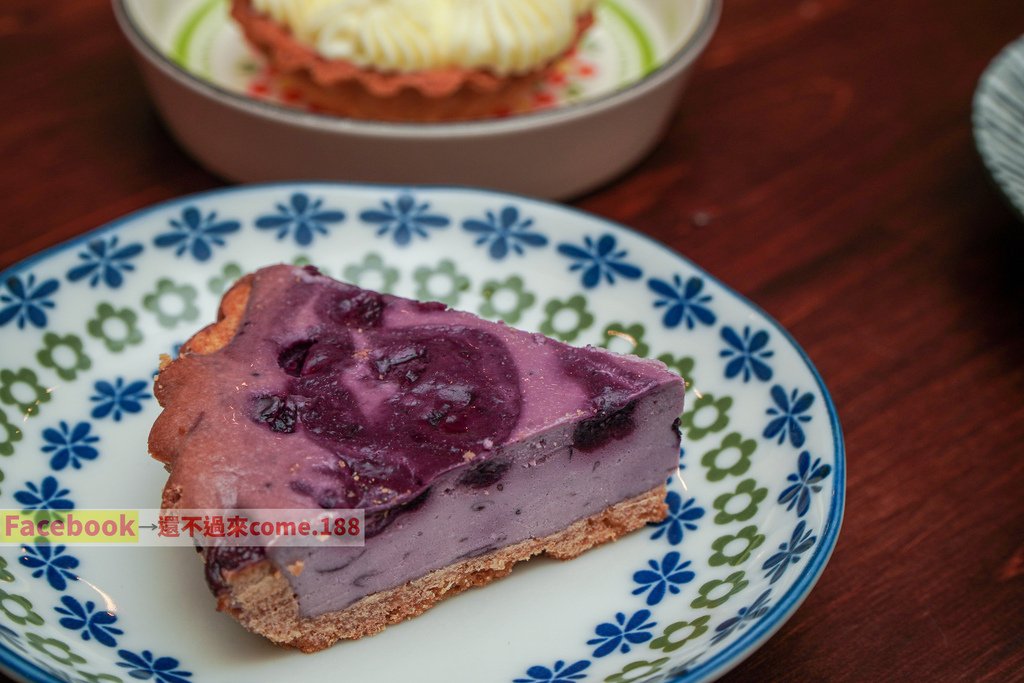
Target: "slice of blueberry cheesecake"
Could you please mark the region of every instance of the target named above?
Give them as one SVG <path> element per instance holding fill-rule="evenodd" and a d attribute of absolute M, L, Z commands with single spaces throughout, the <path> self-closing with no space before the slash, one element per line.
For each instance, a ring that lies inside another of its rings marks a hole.
<path fill-rule="evenodd" d="M 677 468 L 684 383 L 660 363 L 590 347 L 578 348 L 445 307 L 372 292 L 324 277 L 315 268 L 267 267 L 243 278 L 222 299 L 218 322 L 194 334 L 174 361 L 165 360 L 154 389 L 163 411 L 150 433 L 149 450 L 171 472 L 162 495 L 165 509 L 364 509 L 366 545 L 359 547 L 204 547 L 207 581 L 221 609 L 269 640 L 313 652 L 342 639 L 360 638 L 423 612 L 441 599 L 508 574 L 515 563 L 542 552 L 563 560 L 664 517 L 665 480 Z"/>

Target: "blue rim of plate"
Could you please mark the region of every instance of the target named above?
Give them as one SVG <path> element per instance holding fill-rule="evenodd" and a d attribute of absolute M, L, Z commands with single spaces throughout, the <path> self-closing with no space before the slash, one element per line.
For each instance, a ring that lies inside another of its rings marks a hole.
<path fill-rule="evenodd" d="M 820 577 L 836 545 L 841 528 L 845 506 L 846 478 L 845 446 L 836 408 L 820 374 L 804 350 L 787 330 L 757 305 L 681 254 L 659 241 L 631 227 L 573 207 L 517 194 L 463 186 L 425 184 L 414 186 L 417 191 L 455 191 L 511 198 L 524 203 L 556 208 L 631 234 L 665 252 L 674 259 L 699 269 L 725 291 L 761 314 L 797 351 L 815 380 L 824 400 L 832 433 L 835 462 L 829 511 L 822 534 L 822 540 L 792 586 L 768 612 L 729 646 L 704 663 L 664 683 L 691 683 L 714 680 L 736 667 L 780 629 L 796 611 Z M 283 189 L 314 186 L 374 190 L 411 188 L 403 185 L 363 183 L 341 183 L 325 181 L 287 181 L 229 186 L 177 197 L 142 208 L 68 240 L 42 250 L 0 271 L 2 281 L 35 263 L 158 211 L 212 197 L 255 189 Z M 0 671 L 8 671 L 35 683 L 64 683 L 59 679 L 24 659 L 7 646 L 0 644 Z"/>
<path fill-rule="evenodd" d="M 972 118 L 975 145 L 989 173 L 1019 217 L 1024 219 L 1024 35 L 1005 47 L 992 61 L 981 76 L 974 95 Z"/>

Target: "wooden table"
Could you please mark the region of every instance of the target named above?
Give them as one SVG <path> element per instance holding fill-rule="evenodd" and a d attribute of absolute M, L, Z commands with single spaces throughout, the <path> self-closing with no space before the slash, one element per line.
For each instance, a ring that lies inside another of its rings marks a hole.
<path fill-rule="evenodd" d="M 727 681 L 1024 681 L 1024 230 L 992 187 L 973 148 L 969 123 L 972 91 L 988 59 L 1024 29 L 1024 2 L 1017 0 L 728 0 L 724 19 L 662 147 L 627 177 L 576 202 L 580 207 L 639 228 L 681 251 L 765 308 L 795 335 L 820 370 L 835 399 L 845 431 L 849 465 L 847 516 L 838 547 L 818 586 L 784 629 L 728 677 Z M 0 4 L 1 164 L 0 267 L 152 202 L 224 184 L 185 156 L 163 130 L 148 101 L 126 45 L 116 28 L 106 0 L 5 0 Z"/>

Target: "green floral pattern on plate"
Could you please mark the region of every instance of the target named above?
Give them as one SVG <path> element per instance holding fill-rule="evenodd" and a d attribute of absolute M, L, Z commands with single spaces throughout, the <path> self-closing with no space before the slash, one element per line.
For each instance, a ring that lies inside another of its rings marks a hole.
<path fill-rule="evenodd" d="M 46 638 L 37 634 L 32 632 L 27 632 L 26 637 L 30 646 L 59 663 L 70 666 L 85 663 L 87 660 L 73 652 L 70 646 L 66 643 L 60 640 L 53 638 Z"/>
<path fill-rule="evenodd" d="M 708 624 L 711 615 L 705 615 L 691 620 L 673 622 L 664 629 L 662 635 L 652 640 L 649 648 L 668 653 L 676 651 L 690 642 L 699 638 L 708 630 Z"/>
<path fill-rule="evenodd" d="M 470 288 L 470 280 L 456 269 L 454 262 L 448 259 L 444 259 L 435 267 L 421 267 L 414 270 L 413 278 L 417 286 L 414 294 L 417 299 L 428 301 L 437 301 L 450 306 L 455 306 L 461 298 L 462 293 Z"/>
<path fill-rule="evenodd" d="M 722 431 L 729 425 L 729 411 L 734 400 L 728 396 L 717 398 L 710 393 L 698 396 L 692 407 L 684 413 L 681 419 L 681 428 L 687 441 L 699 441 L 709 434 Z"/>
<path fill-rule="evenodd" d="M 565 342 L 575 342 L 585 330 L 589 329 L 594 324 L 594 316 L 587 306 L 587 299 L 582 295 L 575 295 L 565 300 L 555 299 L 548 301 L 544 308 L 545 316 L 540 326 L 540 331 L 544 334 L 561 340 Z"/>
<path fill-rule="evenodd" d="M 643 324 L 637 323 L 628 325 L 618 322 L 613 322 L 604 328 L 600 345 L 604 348 L 610 349 L 620 353 L 627 353 L 646 358 L 650 349 L 645 340 L 646 331 Z"/>
<path fill-rule="evenodd" d="M 609 676 L 604 679 L 606 683 L 636 683 L 661 671 L 665 664 L 670 660 L 667 656 L 653 661 L 641 660 L 625 665 L 619 673 Z"/>
<path fill-rule="evenodd" d="M 148 293 L 143 297 L 142 304 L 144 308 L 155 315 L 160 325 L 167 328 L 172 328 L 180 323 L 197 320 L 199 314 L 199 310 L 195 303 L 197 296 L 196 288 L 188 284 L 177 284 L 169 278 L 162 278 L 157 281 L 155 291 Z"/>
<path fill-rule="evenodd" d="M 536 300 L 535 294 L 526 290 L 522 277 L 512 276 L 503 281 L 489 280 L 484 283 L 482 292 L 484 303 L 481 307 L 480 312 L 481 316 L 487 318 L 501 320 L 511 325 L 518 323 L 524 312 L 533 306 Z M 508 299 L 503 304 L 503 299 Z"/>
<path fill-rule="evenodd" d="M 70 334 L 61 336 L 51 332 L 46 332 L 43 337 L 44 346 L 36 353 L 36 358 L 43 367 L 53 370 L 61 379 L 69 381 L 75 380 L 79 372 L 87 370 L 93 366 L 90 357 L 84 352 L 82 339 L 76 335 Z"/>
<path fill-rule="evenodd" d="M 102 341 L 109 352 L 120 353 L 130 346 L 142 344 L 144 337 L 137 324 L 138 317 L 135 311 L 129 308 L 116 309 L 109 303 L 104 302 L 99 304 L 96 309 L 96 316 L 88 321 L 86 328 L 89 335 Z"/>
<path fill-rule="evenodd" d="M 213 294 L 219 296 L 225 292 L 244 274 L 240 265 L 234 262 L 231 262 L 224 265 L 219 274 L 212 277 L 207 280 L 207 286 L 209 291 Z"/>
<path fill-rule="evenodd" d="M 690 603 L 694 609 L 714 609 L 724 604 L 734 596 L 742 591 L 749 585 L 749 581 L 745 580 L 745 571 L 737 571 L 722 579 L 714 579 L 703 584 L 699 589 L 699 595 Z"/>
<path fill-rule="evenodd" d="M 738 484 L 733 492 L 724 493 L 714 499 L 713 507 L 718 511 L 714 519 L 716 524 L 724 524 L 736 521 L 746 521 L 752 518 L 757 512 L 759 504 L 767 498 L 767 488 L 758 488 L 755 479 L 746 479 Z M 743 506 L 736 505 L 736 500 Z"/>
<path fill-rule="evenodd" d="M 29 417 L 38 415 L 40 404 L 51 401 L 51 392 L 39 382 L 36 372 L 28 368 L 21 368 L 15 371 L 7 369 L 0 370 L 0 402 L 16 407 L 19 413 Z"/>
<path fill-rule="evenodd" d="M 80 670 L 76 673 L 83 678 L 88 683 L 123 683 L 123 679 L 116 676 L 104 673 L 98 674 L 85 672 Z"/>
<path fill-rule="evenodd" d="M 695 365 L 695 361 L 692 357 L 686 356 L 678 356 L 668 353 L 658 355 L 657 359 L 665 364 L 671 370 L 683 378 L 688 388 L 692 386 L 696 383 L 694 375 Z"/>
<path fill-rule="evenodd" d="M 741 529 L 735 534 L 727 534 L 716 539 L 712 544 L 712 548 L 715 552 L 709 559 L 709 565 L 714 567 L 723 565 L 740 566 L 747 562 L 753 551 L 761 546 L 765 540 L 765 536 L 757 533 L 757 528 L 754 524 Z"/>
<path fill-rule="evenodd" d="M 708 469 L 707 480 L 714 482 L 719 481 L 729 476 L 737 476 L 745 474 L 750 468 L 752 455 L 756 449 L 758 443 L 753 439 L 745 439 L 736 431 L 725 436 L 720 446 L 705 453 L 701 460 L 701 464 Z"/>
<path fill-rule="evenodd" d="M 14 450 L 14 444 L 23 438 L 23 432 L 16 424 L 12 424 L 8 419 L 7 414 L 0 408 L 0 456 L 9 456 L 13 454 Z"/>
<path fill-rule="evenodd" d="M 0 589 L 0 609 L 8 620 L 17 625 L 31 625 L 38 626 L 44 623 L 43 618 L 33 610 L 33 605 L 28 599 L 20 595 L 12 594 L 1 588 Z"/>
<path fill-rule="evenodd" d="M 380 254 L 373 252 L 366 255 L 362 262 L 346 266 L 342 271 L 343 279 L 358 286 L 386 293 L 392 293 L 400 277 L 400 272 L 397 268 L 391 267 L 387 264 Z"/>

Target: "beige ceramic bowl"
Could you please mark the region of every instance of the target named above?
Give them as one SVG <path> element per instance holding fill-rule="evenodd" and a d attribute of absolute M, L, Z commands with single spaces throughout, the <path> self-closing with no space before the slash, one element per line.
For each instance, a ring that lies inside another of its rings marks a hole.
<path fill-rule="evenodd" d="M 635 72 L 570 102 L 518 116 L 459 123 L 413 124 L 360 121 L 314 113 L 252 96 L 210 67 L 192 67 L 184 56 L 183 42 L 205 32 L 208 43 L 197 47 L 202 63 L 241 62 L 246 59 L 241 38 L 227 19 L 224 0 L 205 0 L 192 16 L 182 16 L 183 7 L 201 0 L 112 0 L 118 23 L 136 52 L 148 88 L 167 125 L 186 150 L 211 171 L 230 180 L 252 182 L 292 179 L 322 179 L 365 182 L 453 184 L 479 186 L 550 198 L 565 198 L 583 193 L 619 175 L 643 158 L 662 136 L 691 69 L 711 37 L 721 12 L 721 0 L 603 0 L 606 25 L 621 20 L 626 32 L 646 23 L 648 35 L 638 52 L 647 61 L 642 65 L 608 65 L 608 54 L 594 56 L 605 71 Z M 224 14 L 220 28 L 203 29 L 202 18 Z M 610 32 L 602 38 L 612 52 L 625 41 Z"/>

